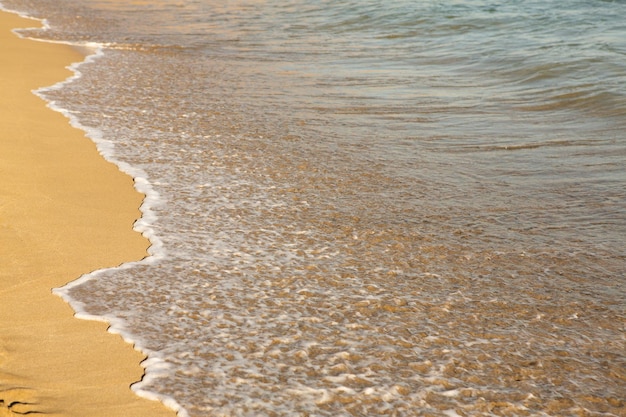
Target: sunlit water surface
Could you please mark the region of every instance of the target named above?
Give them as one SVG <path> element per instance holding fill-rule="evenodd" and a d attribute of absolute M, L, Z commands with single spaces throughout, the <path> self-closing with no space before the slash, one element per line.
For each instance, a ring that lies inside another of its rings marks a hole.
<path fill-rule="evenodd" d="M 133 267 L 107 271 L 67 291 L 81 312 L 104 316 L 152 355 L 142 390 L 174 399 L 191 416 L 367 416 L 544 415 L 624 416 L 626 392 L 626 3 L 622 1 L 395 1 L 229 1 L 3 0 L 4 6 L 49 19 L 50 31 L 23 31 L 23 35 L 102 45 L 102 55 L 79 67 L 83 77 L 44 94 L 68 112 L 98 140 L 104 154 L 131 169 L 150 196 L 144 207 L 155 256 Z"/>

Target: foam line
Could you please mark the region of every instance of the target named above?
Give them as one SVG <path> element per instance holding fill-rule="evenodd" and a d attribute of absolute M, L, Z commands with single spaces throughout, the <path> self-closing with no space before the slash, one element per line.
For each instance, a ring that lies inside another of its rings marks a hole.
<path fill-rule="evenodd" d="M 45 92 L 58 90 L 80 78 L 82 75 L 79 69 L 82 65 L 93 62 L 105 54 L 104 49 L 107 45 L 93 42 L 76 43 L 38 39 L 21 35 L 19 28 L 12 31 L 21 38 L 44 42 L 65 44 L 82 48 L 90 52 L 83 61 L 71 64 L 68 68 L 74 74 L 66 79 L 53 85 L 33 90 L 34 94 L 46 101 L 49 108 L 62 114 L 69 119 L 71 126 L 81 130 L 95 143 L 99 153 L 108 161 L 115 164 L 120 170 L 133 178 L 135 189 L 146 196 L 140 207 L 141 216 L 134 224 L 133 229 L 141 234 L 150 241 L 147 257 L 139 261 L 128 262 L 113 268 L 100 269 L 86 274 L 60 288 L 54 288 L 52 292 L 63 299 L 75 310 L 75 318 L 105 322 L 109 325 L 108 332 L 119 335 L 147 358 L 140 364 L 144 369 L 143 379 L 131 385 L 132 391 L 140 397 L 161 402 L 170 409 L 176 412 L 178 417 L 189 417 L 188 412 L 173 398 L 142 389 L 152 380 L 165 376 L 168 365 L 158 353 L 145 348 L 141 342 L 128 331 L 125 321 L 110 315 L 99 316 L 86 313 L 84 305 L 68 295 L 70 290 L 107 272 L 128 269 L 140 265 L 156 263 L 165 257 L 165 250 L 162 242 L 152 226 L 156 219 L 152 207 L 160 203 L 161 197 L 153 188 L 144 171 L 116 159 L 114 142 L 104 139 L 100 130 L 82 125 L 76 113 L 61 107 L 55 101 L 47 99 Z M 7 9 L 0 1 L 0 10 L 16 14 L 21 17 L 40 21 L 44 31 L 49 30 L 50 26 L 46 19 L 34 18 L 18 11 Z"/>

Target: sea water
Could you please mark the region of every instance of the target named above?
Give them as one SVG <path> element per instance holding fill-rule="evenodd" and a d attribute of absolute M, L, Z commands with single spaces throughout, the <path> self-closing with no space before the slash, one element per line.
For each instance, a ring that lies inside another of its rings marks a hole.
<path fill-rule="evenodd" d="M 135 178 L 138 189 L 147 195 L 137 227 L 153 241 L 150 258 L 88 275 L 58 291 L 82 316 L 109 320 L 114 330 L 149 354 L 144 380 L 132 387 L 141 395 L 160 399 L 184 416 L 283 416 L 624 415 L 626 388 L 626 2 L 593 0 L 540 1 L 536 0 L 381 1 L 177 0 L 2 0 L 4 7 L 46 20 L 46 29 L 21 30 L 20 35 L 88 47 L 94 51 L 71 81 L 38 92 L 96 140 L 102 153 Z"/>

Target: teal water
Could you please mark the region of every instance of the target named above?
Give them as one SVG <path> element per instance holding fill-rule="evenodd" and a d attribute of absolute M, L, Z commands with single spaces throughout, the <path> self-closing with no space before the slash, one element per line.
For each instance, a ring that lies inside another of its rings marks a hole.
<path fill-rule="evenodd" d="M 98 56 L 79 67 L 81 78 L 43 94 L 89 132 L 106 156 L 119 162 L 148 194 L 142 229 L 153 239 L 152 257 L 138 264 L 88 275 L 82 283 L 60 290 L 80 313 L 104 317 L 150 355 L 147 379 L 134 387 L 144 395 L 164 399 L 183 416 L 328 415 L 464 416 L 469 415 L 622 415 L 624 407 L 626 291 L 626 3 L 622 1 L 397 1 L 391 5 L 381 1 L 136 1 L 2 0 L 3 6 L 47 19 L 50 29 L 23 31 L 23 35 L 101 47 Z"/>

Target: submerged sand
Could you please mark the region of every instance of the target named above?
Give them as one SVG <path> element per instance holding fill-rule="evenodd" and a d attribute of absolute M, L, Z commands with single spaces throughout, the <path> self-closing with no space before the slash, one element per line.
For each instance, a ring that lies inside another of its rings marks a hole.
<path fill-rule="evenodd" d="M 84 57 L 69 46 L 21 39 L 10 31 L 14 28 L 35 26 L 37 22 L 0 11 L 0 416 L 41 413 L 57 416 L 125 416 L 174 416 L 161 403 L 140 398 L 131 391 L 130 385 L 142 378 L 143 370 L 139 363 L 145 358 L 118 336 L 106 332 L 106 323 L 80 320 L 73 317 L 74 312 L 63 300 L 50 292 L 52 288 L 59 287 L 87 272 L 143 258 L 150 243 L 131 227 L 140 215 L 139 208 L 143 196 L 134 190 L 132 179 L 99 155 L 94 144 L 79 130 L 72 128 L 64 116 L 46 107 L 46 103 L 32 93 L 33 89 L 54 84 L 72 75 L 66 67 L 72 63 L 82 61 Z"/>

